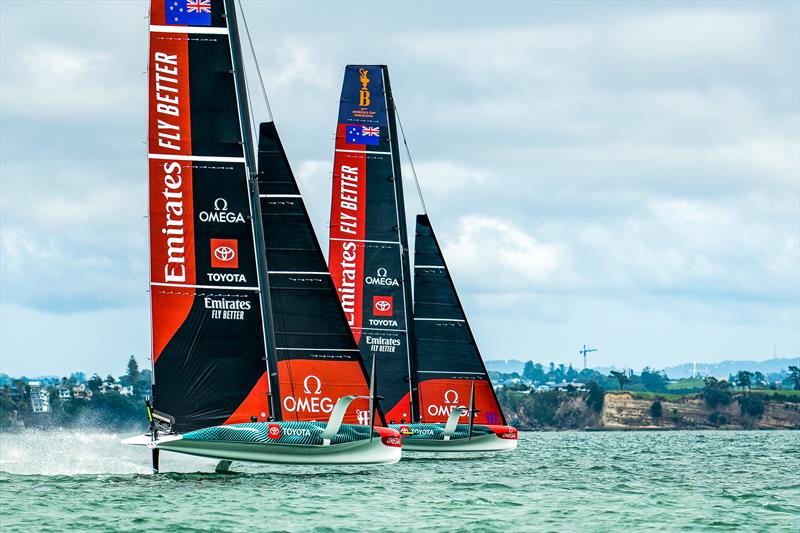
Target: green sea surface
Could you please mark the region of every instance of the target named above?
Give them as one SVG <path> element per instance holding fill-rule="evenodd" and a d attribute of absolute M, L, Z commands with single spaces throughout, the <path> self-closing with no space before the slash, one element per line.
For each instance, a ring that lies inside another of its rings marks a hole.
<path fill-rule="evenodd" d="M 120 437 L 89 430 L 0 434 L 0 531 L 15 531 L 519 531 L 701 531 L 712 530 L 800 532 L 800 432 L 586 432 L 521 433 L 518 449 L 512 453 L 435 455 L 407 453 L 399 464 L 367 467 L 282 466 L 233 463 L 234 474 L 216 474 L 211 460 L 162 452 L 162 474 L 150 475 L 147 449 L 118 445 Z"/>

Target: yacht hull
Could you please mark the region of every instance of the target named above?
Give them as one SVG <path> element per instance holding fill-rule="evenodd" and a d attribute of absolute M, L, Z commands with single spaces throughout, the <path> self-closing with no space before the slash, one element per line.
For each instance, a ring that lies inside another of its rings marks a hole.
<path fill-rule="evenodd" d="M 474 425 L 471 438 L 468 425 L 459 425 L 454 433 L 448 437 L 444 431 L 445 424 L 402 424 L 400 425 L 390 425 L 393 429 L 397 429 L 402 437 L 402 444 L 404 451 L 423 452 L 479 452 L 510 451 L 516 449 L 518 442 L 516 429 L 510 426 L 496 426 Z"/>
<path fill-rule="evenodd" d="M 317 424 L 304 422 L 277 422 L 273 423 L 255 423 L 213 427 L 183 434 L 169 434 L 152 441 L 149 435 L 142 435 L 123 440 L 123 444 L 142 445 L 155 449 L 223 460 L 281 464 L 308 464 L 331 465 L 356 464 L 390 464 L 398 462 L 401 457 L 400 437 L 397 431 L 387 428 L 375 427 L 372 436 L 363 433 L 370 430 L 363 426 L 343 425 L 339 434 L 329 443 L 312 433 Z M 270 437 L 270 426 L 280 428 L 281 437 Z"/>

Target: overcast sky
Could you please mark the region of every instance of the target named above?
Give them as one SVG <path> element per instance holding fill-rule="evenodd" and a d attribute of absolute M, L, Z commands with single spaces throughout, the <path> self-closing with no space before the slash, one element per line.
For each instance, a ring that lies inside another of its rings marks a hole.
<path fill-rule="evenodd" d="M 388 63 L 396 99 L 429 209 L 482 352 L 487 359 L 514 358 L 579 364 L 578 348 L 585 343 L 599 348 L 589 364 L 662 367 L 679 362 L 798 356 L 800 346 L 800 11 L 798 2 L 633 3 L 393 4 L 271 3 L 245 0 L 244 6 L 276 121 L 320 238 L 326 250 L 334 134 L 343 68 L 346 63 Z M 129 353 L 145 364 L 150 343 L 146 219 L 146 84 L 148 1 L 105 2 L 1 0 L 0 47 L 0 146 L 2 249 L 0 260 L 0 371 L 12 374 L 63 374 L 77 370 L 121 373 Z M 410 215 L 419 208 L 410 173 L 404 173 Z M 265 119 L 264 105 L 256 104 L 256 121 Z"/>

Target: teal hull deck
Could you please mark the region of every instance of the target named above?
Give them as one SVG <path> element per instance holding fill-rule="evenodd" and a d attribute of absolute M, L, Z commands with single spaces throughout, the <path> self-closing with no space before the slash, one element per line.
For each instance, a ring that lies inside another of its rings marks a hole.
<path fill-rule="evenodd" d="M 401 440 L 398 431 L 377 426 L 371 430 L 367 426 L 344 424 L 330 440 L 323 438 L 325 423 L 309 422 L 281 422 L 245 423 L 210 427 L 177 435 L 173 434 L 162 435 L 153 441 L 149 435 L 141 435 L 124 440 L 123 444 L 142 445 L 160 450 L 232 461 L 291 464 L 391 464 L 401 459 Z"/>

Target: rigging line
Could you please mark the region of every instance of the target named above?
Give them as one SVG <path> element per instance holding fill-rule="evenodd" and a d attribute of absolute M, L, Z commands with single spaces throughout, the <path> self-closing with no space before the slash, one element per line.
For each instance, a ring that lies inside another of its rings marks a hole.
<path fill-rule="evenodd" d="M 253 148 L 255 158 L 253 159 L 256 168 L 248 170 L 251 172 L 257 174 L 258 158 L 258 135 L 259 123 L 256 119 L 255 114 L 255 109 L 252 103 L 251 92 L 249 88 L 250 83 L 249 78 L 246 73 L 246 63 L 244 59 L 244 54 L 242 51 L 242 59 L 241 66 L 245 87 L 245 93 L 247 101 L 250 121 L 250 128 L 253 136 L 254 144 Z M 243 11 L 240 11 L 238 16 L 244 23 L 246 28 L 246 20 Z M 241 0 L 239 0 L 239 5 L 241 9 Z"/>
<path fill-rule="evenodd" d="M 244 12 L 241 0 L 238 0 L 239 10 L 242 16 L 242 20 L 244 24 L 245 32 L 254 61 L 256 70 L 262 93 L 269 117 L 270 121 L 275 122 L 265 87 L 259 64 L 255 51 L 248 25 Z"/>
<path fill-rule="evenodd" d="M 423 212 L 426 216 L 428 214 L 426 204 L 424 199 L 419 181 L 406 137 L 396 104 L 393 102 L 395 112 L 402 137 L 414 179 L 419 198 L 422 206 Z"/>

